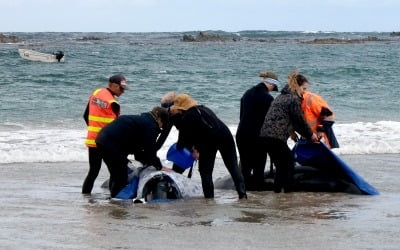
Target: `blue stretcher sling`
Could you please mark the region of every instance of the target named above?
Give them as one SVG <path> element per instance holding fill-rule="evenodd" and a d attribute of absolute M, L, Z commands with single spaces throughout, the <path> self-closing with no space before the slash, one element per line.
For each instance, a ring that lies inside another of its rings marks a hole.
<path fill-rule="evenodd" d="M 136 197 L 137 196 L 137 192 L 139 181 L 139 177 L 135 176 L 130 180 L 130 181 L 115 197 L 115 198 L 122 199 L 132 199 Z"/>
<path fill-rule="evenodd" d="M 319 143 L 319 144 L 304 140 L 299 140 L 293 149 L 294 154 L 296 161 L 300 164 L 304 166 L 311 166 L 319 169 L 328 171 L 333 174 L 345 179 L 357 186 L 364 194 L 371 195 L 378 195 L 379 193 L 375 188 L 366 181 L 341 159 L 333 152 L 323 143 Z"/>
<path fill-rule="evenodd" d="M 117 194 L 115 198 L 122 199 L 132 199 L 136 197 L 137 195 L 138 186 L 139 182 L 139 177 L 135 175 L 133 175 L 132 179 L 131 177 L 127 185 Z M 127 169 L 128 175 L 132 174 L 134 172 L 128 166 Z"/>

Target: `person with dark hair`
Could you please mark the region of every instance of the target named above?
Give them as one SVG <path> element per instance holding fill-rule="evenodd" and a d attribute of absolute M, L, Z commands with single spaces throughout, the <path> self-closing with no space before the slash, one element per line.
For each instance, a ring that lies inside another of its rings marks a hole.
<path fill-rule="evenodd" d="M 212 174 L 214 167 L 215 160 L 217 152 L 219 151 L 226 166 L 235 184 L 239 199 L 247 198 L 244 180 L 242 175 L 238 166 L 235 142 L 232 134 L 227 126 L 208 108 L 202 105 L 197 105 L 196 101 L 186 94 L 180 94 L 176 96 L 173 104 L 170 109 L 170 114 L 173 116 L 180 115 L 179 123 L 178 127 L 179 131 L 177 146 L 178 149 L 186 148 L 191 150 L 194 158 L 199 160 L 199 170 L 202 182 L 203 193 L 205 198 L 214 198 L 214 188 Z"/>
<path fill-rule="evenodd" d="M 273 98 L 269 91 L 278 91 L 278 78 L 275 72 L 262 72 L 259 76 L 264 78 L 260 83 L 247 90 L 242 97 L 240 103 L 240 119 L 236 135 L 236 141 L 240 157 L 240 165 L 245 182 L 247 190 L 256 190 L 261 191 L 265 189 L 264 180 L 264 171 L 267 158 L 267 152 L 263 146 L 259 134 L 261 127 L 263 124 L 265 116 L 274 98 Z"/>
<path fill-rule="evenodd" d="M 169 92 L 168 92 L 161 98 L 160 102 L 160 106 L 168 111 L 169 109 L 173 104 L 174 99 L 176 95 L 175 92 L 171 91 Z M 157 149 L 160 149 L 166 140 L 173 126 L 174 125 L 172 121 L 170 120 L 169 124 L 165 127 L 157 140 Z"/>
<path fill-rule="evenodd" d="M 294 70 L 288 77 L 288 84 L 282 89 L 281 94 L 276 97 L 272 103 L 266 115 L 260 134 L 264 141 L 266 149 L 273 160 L 276 169 L 276 173 L 274 177 L 274 192 L 278 193 L 282 191 L 287 192 L 291 192 L 291 186 L 292 178 L 295 162 L 293 154 L 287 143 L 289 136 L 294 136 L 296 132 L 313 142 L 319 142 L 317 135 L 312 132 L 304 117 L 301 107 L 301 102 L 303 94 L 309 83 L 306 77 Z"/>
<path fill-rule="evenodd" d="M 122 75 L 114 75 L 109 78 L 107 88 L 100 88 L 95 90 L 90 97 L 85 110 L 83 117 L 87 125 L 88 132 L 85 143 L 88 148 L 89 170 L 82 187 L 82 194 L 90 194 L 92 190 L 95 181 L 101 168 L 102 158 L 96 146 L 96 142 L 95 141 L 101 129 L 118 117 L 120 114 L 120 106 L 116 98 L 123 94 L 128 88 L 126 78 Z"/>
<path fill-rule="evenodd" d="M 101 130 L 96 140 L 96 144 L 102 158 L 107 166 L 110 173 L 110 179 L 109 186 L 112 199 L 116 196 L 121 189 L 125 187 L 128 181 L 128 173 L 127 169 L 128 159 L 128 155 L 133 154 L 136 160 L 147 166 L 152 166 L 159 170 L 168 170 L 163 167 L 160 160 L 157 155 L 156 141 L 162 129 L 168 124 L 169 118 L 168 112 L 164 109 L 160 107 L 154 107 L 151 112 L 147 112 L 139 115 L 122 115 Z"/>

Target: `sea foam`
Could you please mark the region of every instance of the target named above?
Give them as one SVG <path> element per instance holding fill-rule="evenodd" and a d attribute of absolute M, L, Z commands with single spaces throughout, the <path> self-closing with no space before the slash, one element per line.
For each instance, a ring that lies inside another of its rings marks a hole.
<path fill-rule="evenodd" d="M 84 143 L 86 132 L 84 129 L 64 129 L 60 128 L 46 129 L 33 129 L 15 125 L 12 129 L 3 127 L 0 131 L 0 163 L 33 162 L 58 162 L 87 161 L 87 149 Z M 345 154 L 400 154 L 400 122 L 388 121 L 380 121 L 378 122 L 360 122 L 345 124 L 336 123 L 333 128 L 341 148 L 332 150 L 340 155 Z M 158 155 L 165 164 L 169 164 L 166 160 L 166 153 L 171 145 L 178 140 L 178 132 L 174 127 L 162 148 L 158 151 Z M 234 136 L 236 132 L 237 125 L 228 126 Z M 291 148 L 295 143 L 289 139 L 288 144 Z M 217 157 L 221 157 L 218 153 Z"/>

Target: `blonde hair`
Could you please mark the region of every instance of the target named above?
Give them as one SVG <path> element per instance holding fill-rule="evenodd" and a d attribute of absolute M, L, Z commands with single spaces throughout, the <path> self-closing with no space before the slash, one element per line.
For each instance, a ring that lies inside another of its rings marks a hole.
<path fill-rule="evenodd" d="M 183 110 L 185 111 L 197 105 L 198 104 L 197 101 L 190 97 L 188 94 L 183 93 L 177 95 L 174 100 L 174 104 L 172 105 L 170 109 L 173 110 Z"/>
<path fill-rule="evenodd" d="M 300 97 L 302 97 L 302 91 L 300 87 L 306 83 L 308 83 L 308 81 L 306 77 L 301 74 L 296 70 L 296 71 L 291 72 L 288 76 L 288 82 L 289 90 L 294 93 Z"/>

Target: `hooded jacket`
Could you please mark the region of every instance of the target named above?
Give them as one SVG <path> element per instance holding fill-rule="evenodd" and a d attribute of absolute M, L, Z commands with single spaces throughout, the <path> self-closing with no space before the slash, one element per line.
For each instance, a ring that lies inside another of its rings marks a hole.
<path fill-rule="evenodd" d="M 304 117 L 303 112 L 301 108 L 301 98 L 294 93 L 292 93 L 289 89 L 287 84 L 282 90 L 280 95 L 277 96 L 272 103 L 268 111 L 261 129 L 260 134 L 261 137 L 268 137 L 278 139 L 286 142 L 291 132 L 295 131 L 301 134 L 304 138 L 310 139 L 312 135 L 312 132 Z"/>

